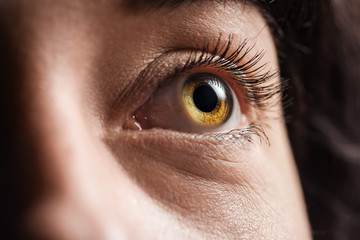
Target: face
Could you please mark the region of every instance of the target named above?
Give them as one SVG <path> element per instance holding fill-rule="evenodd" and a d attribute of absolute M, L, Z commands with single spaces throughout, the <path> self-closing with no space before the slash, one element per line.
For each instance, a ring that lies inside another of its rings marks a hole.
<path fill-rule="evenodd" d="M 153 3 L 120 0 L 87 1 L 7 0 L 0 3 L 3 52 L 1 59 L 8 64 L 1 69 L 7 77 L 6 100 L 12 107 L 7 113 L 10 133 L 11 159 L 17 166 L 11 174 L 17 178 L 18 186 L 14 187 L 24 207 L 17 222 L 23 234 L 39 239 L 310 239 L 308 223 L 298 179 L 282 115 L 280 78 L 278 72 L 277 54 L 269 27 L 257 6 L 239 1 L 206 1 L 184 2 L 175 7 L 171 3 L 160 6 Z"/>

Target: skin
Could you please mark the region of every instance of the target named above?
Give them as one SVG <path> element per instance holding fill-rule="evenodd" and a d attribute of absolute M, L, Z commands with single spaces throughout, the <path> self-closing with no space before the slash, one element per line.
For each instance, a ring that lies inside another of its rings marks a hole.
<path fill-rule="evenodd" d="M 255 137 L 251 144 L 241 139 L 223 140 L 201 132 L 194 134 L 162 129 L 150 129 L 139 131 L 131 118 L 131 114 L 144 104 L 155 90 L 156 82 L 170 70 L 173 62 L 187 58 L 185 52 L 163 57 L 137 88 L 132 88 L 141 72 L 155 59 L 170 50 L 188 48 L 202 44 L 205 39 L 216 39 L 220 36 L 233 36 L 233 49 L 245 39 L 256 44 L 252 52 L 266 50 L 265 57 L 260 61 L 275 71 L 278 67 L 276 50 L 270 31 L 256 7 L 237 2 L 220 3 L 215 1 L 203 1 L 183 5 L 173 10 L 165 8 L 147 11 L 131 11 L 117 1 L 107 0 L 100 1 L 70 0 L 13 0 L 0 3 L 0 19 L 4 34 L 10 43 L 8 51 L 14 60 L 7 76 L 16 83 L 16 91 L 7 85 L 9 91 L 14 92 L 9 99 L 17 108 L 7 117 L 14 120 L 11 131 L 22 139 L 15 146 L 23 155 L 12 156 L 13 161 L 24 162 L 25 173 L 18 173 L 26 186 L 26 209 L 20 214 L 19 227 L 26 238 L 66 240 L 79 239 L 311 239 L 309 227 L 300 186 L 279 103 L 272 105 L 270 111 L 257 110 L 248 106 L 243 108 L 249 123 L 255 121 L 262 123 L 270 144 Z M 159 117 L 167 118 L 169 113 L 159 111 Z M 245 127 L 243 122 L 228 129 Z M 272 81 L 280 81 L 277 76 Z M 247 105 L 240 99 L 241 105 Z"/>

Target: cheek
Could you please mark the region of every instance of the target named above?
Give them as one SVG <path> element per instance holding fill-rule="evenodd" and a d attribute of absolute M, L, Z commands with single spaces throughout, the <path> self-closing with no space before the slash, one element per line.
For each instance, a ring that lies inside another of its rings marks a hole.
<path fill-rule="evenodd" d="M 28 68 L 42 75 L 25 74 L 26 87 L 40 86 L 38 92 L 26 91 L 27 96 L 34 97 L 37 102 L 25 101 L 26 113 L 31 119 L 27 125 L 20 121 L 31 132 L 23 145 L 35 152 L 34 157 L 24 156 L 33 176 L 46 175 L 41 181 L 55 202 L 45 206 L 40 212 L 41 217 L 39 229 L 50 231 L 52 236 L 58 231 L 65 234 L 65 239 L 74 239 L 74 230 L 84 230 L 88 236 L 82 239 L 144 239 L 148 238 L 181 239 L 297 239 L 305 239 L 307 224 L 302 198 L 285 131 L 280 123 L 271 123 L 272 130 L 268 132 L 271 144 L 271 148 L 264 143 L 251 145 L 245 140 L 222 140 L 175 133 L 171 131 L 121 132 L 114 138 L 103 137 L 107 129 L 102 118 L 113 101 L 131 82 L 152 57 L 150 50 L 142 51 L 157 45 L 192 46 L 194 42 L 201 42 L 204 37 L 217 38 L 219 32 L 229 32 L 244 38 L 257 36 L 258 29 L 250 31 L 248 27 L 238 27 L 253 17 L 235 12 L 230 16 L 241 16 L 242 21 L 227 21 L 223 29 L 220 23 L 225 13 L 219 10 L 218 18 L 212 18 L 208 11 L 200 9 L 199 13 L 206 16 L 200 29 L 196 18 L 188 27 L 185 19 L 175 18 L 172 22 L 165 19 L 169 33 L 176 23 L 181 31 L 176 31 L 172 34 L 161 34 L 163 29 L 152 32 L 159 22 L 152 25 L 140 24 L 136 33 L 133 28 L 126 29 L 123 23 L 134 20 L 128 16 L 112 21 L 94 21 L 85 28 L 69 30 L 69 23 L 52 26 L 52 22 L 60 24 L 63 14 L 69 13 L 68 6 L 64 6 L 63 11 L 57 13 L 59 20 L 40 18 L 33 25 L 33 29 L 39 29 L 37 23 L 44 23 L 50 30 L 48 35 L 42 35 L 36 40 L 37 46 L 26 48 L 34 58 Z M 154 113 L 151 121 L 161 121 L 155 117 L 161 115 L 164 124 L 172 121 L 174 116 L 162 114 L 171 110 L 165 106 Z M 139 90 L 123 100 L 130 102 L 146 94 Z M 100 38 L 101 48 L 89 43 L 92 38 Z M 272 45 L 263 44 L 259 44 L 270 50 L 271 56 L 275 56 Z M 112 18 L 108 12 L 101 12 L 101 16 Z M 33 178 L 25 185 L 37 185 Z M 161 42 L 161 38 L 170 38 L 174 35 L 174 39 Z M 119 115 L 129 112 L 124 106 Z M 264 58 L 265 62 L 277 62 Z M 24 131 L 18 136 L 23 139 Z M 50 15 L 44 10 L 44 17 Z M 145 89 L 151 86 L 143 83 Z M 270 34 L 264 39 L 271 39 Z"/>
<path fill-rule="evenodd" d="M 275 135 L 270 139 L 273 144 L 271 149 L 264 143 L 260 146 L 253 147 L 231 142 L 219 142 L 208 140 L 199 140 L 155 131 L 133 136 L 124 136 L 108 141 L 109 146 L 124 169 L 155 202 L 193 228 L 200 230 L 205 236 L 232 237 L 268 238 L 277 239 L 282 239 L 299 234 L 304 234 L 303 228 L 298 225 L 307 226 L 305 221 L 296 220 L 295 226 L 295 219 L 305 219 L 300 190 L 290 152 L 287 148 L 287 140 L 282 138 L 285 134 Z M 279 124 L 273 126 L 280 134 L 283 130 Z"/>

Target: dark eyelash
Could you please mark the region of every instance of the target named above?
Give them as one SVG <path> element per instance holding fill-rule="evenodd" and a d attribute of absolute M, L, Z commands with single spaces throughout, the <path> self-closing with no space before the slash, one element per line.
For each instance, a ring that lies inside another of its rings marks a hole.
<path fill-rule="evenodd" d="M 272 106 L 281 103 L 284 99 L 275 96 L 281 95 L 285 89 L 286 81 L 273 81 L 279 74 L 279 70 L 266 70 L 267 63 L 257 66 L 265 54 L 265 51 L 256 52 L 250 59 L 242 63 L 255 47 L 254 43 L 251 47 L 246 39 L 234 50 L 230 51 L 232 44 L 232 36 L 229 37 L 225 44 L 220 44 L 223 42 L 220 35 L 211 52 L 210 49 L 211 42 L 205 41 L 202 47 L 193 47 L 187 60 L 183 66 L 175 69 L 175 75 L 171 78 L 175 78 L 185 72 L 197 67 L 205 67 L 209 66 L 216 68 L 229 74 L 233 81 L 237 84 L 247 103 L 261 110 L 266 110 Z M 227 133 L 209 134 L 211 138 L 222 141 L 226 139 L 231 140 L 241 139 L 251 143 L 257 138 L 260 142 L 264 142 L 270 146 L 270 141 L 266 134 L 262 123 L 254 122 L 244 129 L 234 129 Z M 208 136 L 206 133 L 201 136 Z"/>
<path fill-rule="evenodd" d="M 248 46 L 248 41 L 244 40 L 236 49 L 230 52 L 232 46 L 231 35 L 225 44 L 221 44 L 222 40 L 220 35 L 212 51 L 209 51 L 210 42 L 206 41 L 205 42 L 202 47 L 194 47 L 191 51 L 190 55 L 184 66 L 176 70 L 176 75 L 178 75 L 196 67 L 203 67 L 210 66 L 218 69 L 227 72 L 235 83 L 238 85 L 244 96 L 247 103 L 258 108 L 258 109 L 265 110 L 270 107 L 270 105 L 278 104 L 280 101 L 272 101 L 275 96 L 282 94 L 284 89 L 282 83 L 278 81 L 272 81 L 278 74 L 278 70 L 269 70 L 265 71 L 267 64 L 258 65 L 260 61 L 265 55 L 265 51 L 256 52 L 250 59 L 243 63 L 240 63 L 248 56 L 255 46 L 256 45 Z M 281 98 L 277 98 L 276 99 L 281 100 Z"/>

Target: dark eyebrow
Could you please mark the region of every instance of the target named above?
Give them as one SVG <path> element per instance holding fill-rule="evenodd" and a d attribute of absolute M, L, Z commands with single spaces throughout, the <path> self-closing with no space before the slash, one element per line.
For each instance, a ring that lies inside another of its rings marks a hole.
<path fill-rule="evenodd" d="M 137 12 L 139 11 L 156 10 L 162 8 L 170 8 L 168 9 L 173 10 L 175 9 L 181 5 L 186 4 L 190 4 L 195 2 L 204 1 L 212 1 L 210 0 L 123 0 L 123 3 L 129 10 Z M 259 0 L 217 0 L 219 2 L 227 2 L 231 1 L 236 2 L 240 2 L 244 4 L 250 3 L 253 4 L 259 4 Z"/>

